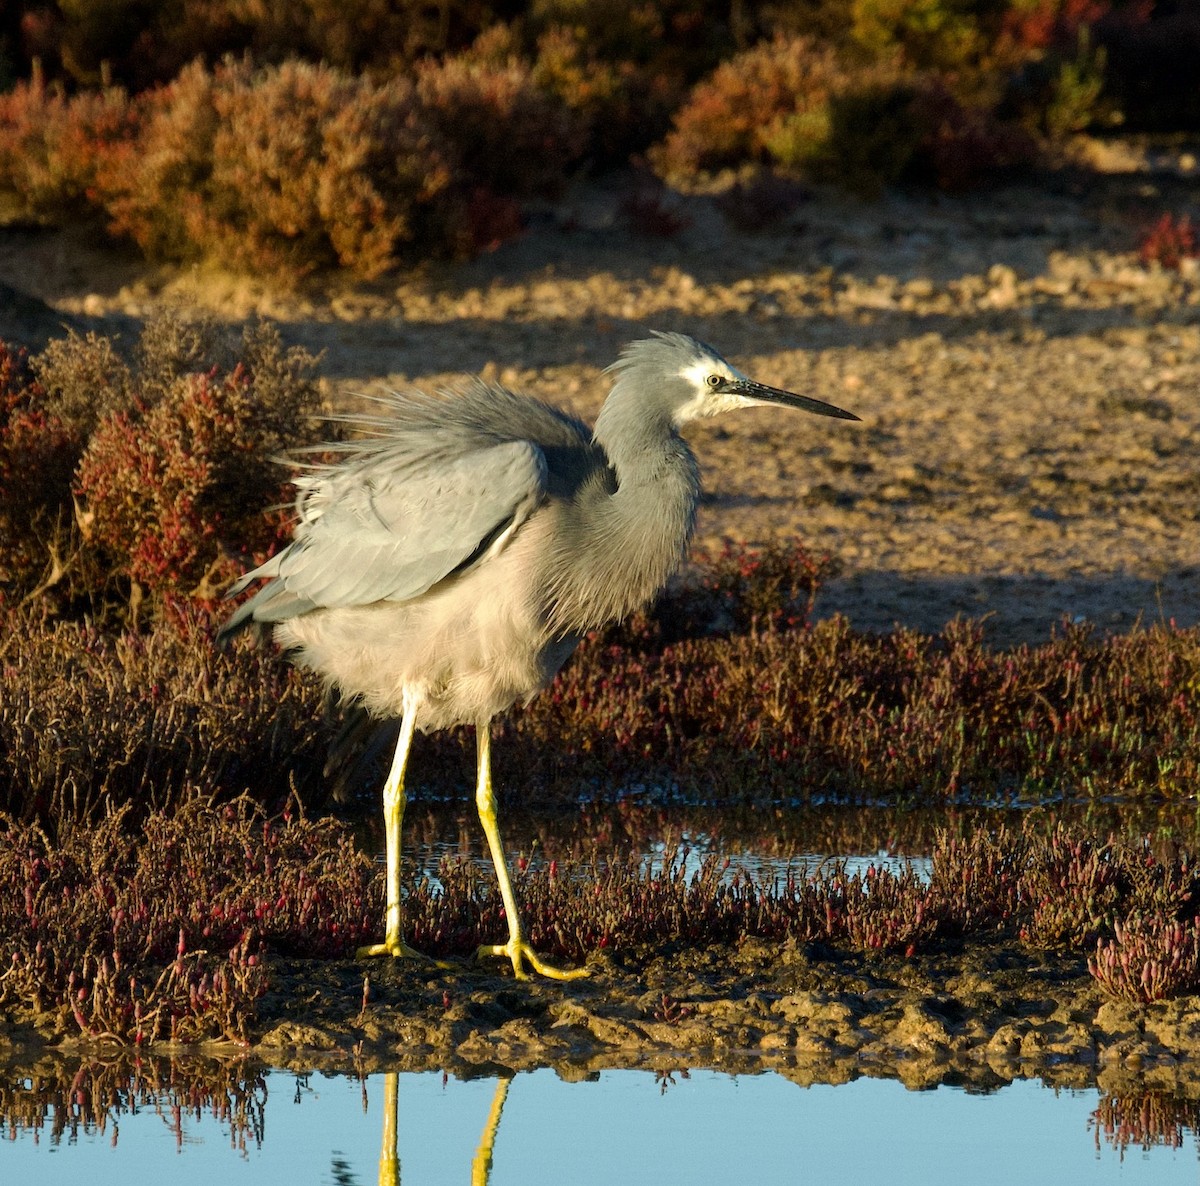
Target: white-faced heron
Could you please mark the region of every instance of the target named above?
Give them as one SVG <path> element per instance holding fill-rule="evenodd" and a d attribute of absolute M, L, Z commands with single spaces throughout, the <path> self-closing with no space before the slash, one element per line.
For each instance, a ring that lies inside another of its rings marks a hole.
<path fill-rule="evenodd" d="M 272 623 L 277 644 L 375 716 L 401 718 L 399 737 L 383 793 L 386 843 L 385 941 L 360 950 L 358 955 L 415 955 L 402 936 L 399 870 L 405 767 L 414 733 L 468 723 L 476 726 L 478 761 L 477 806 L 499 882 L 509 929 L 508 943 L 481 948 L 479 953 L 508 957 L 518 978 L 530 967 L 561 980 L 585 974 L 547 966 L 524 939 L 499 833 L 490 769 L 490 721 L 495 715 L 546 687 L 587 631 L 621 619 L 655 597 L 682 561 L 691 537 L 700 490 L 697 462 L 678 430 L 689 421 L 744 407 L 773 403 L 851 421 L 858 417 L 821 401 L 759 384 L 735 369 L 711 347 L 679 333 L 658 333 L 628 345 L 610 369 L 614 382 L 593 429 L 560 409 L 477 379 L 458 392 L 389 394 L 380 413 L 345 417 L 363 435 L 333 447 L 342 457 L 301 477 L 294 539 L 269 561 L 243 576 L 230 591 L 234 596 L 259 579 L 268 582 L 235 612 L 220 632 L 224 638 L 251 622 Z"/>

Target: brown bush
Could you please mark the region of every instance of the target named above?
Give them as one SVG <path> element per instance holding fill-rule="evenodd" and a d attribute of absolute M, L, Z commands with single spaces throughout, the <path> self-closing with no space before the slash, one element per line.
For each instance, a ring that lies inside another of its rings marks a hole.
<path fill-rule="evenodd" d="M 964 188 L 995 170 L 1030 161 L 1035 146 L 1027 133 L 999 122 L 988 109 L 966 105 L 958 100 L 936 75 L 917 73 L 894 53 L 867 64 L 854 64 L 828 46 L 800 37 L 761 44 L 729 61 L 693 89 L 691 96 L 675 115 L 675 128 L 651 156 L 665 175 L 681 177 L 749 163 L 774 164 L 797 176 L 833 183 L 870 197 L 902 177 L 916 176 L 949 188 Z"/>
<path fill-rule="evenodd" d="M 87 438 L 101 419 L 110 414 L 127 408 L 133 398 L 134 380 L 128 365 L 120 355 L 113 340 L 92 332 L 82 335 L 72 330 L 65 337 L 51 340 L 42 351 L 30 360 L 30 368 L 40 384 L 40 406 L 42 411 L 61 420 L 83 439 Z"/>
<path fill-rule="evenodd" d="M 604 56 L 578 25 L 552 25 L 538 38 L 532 72 L 534 82 L 565 105 L 582 127 L 586 158 L 591 164 L 601 166 L 624 165 L 632 155 L 642 153 L 669 130 L 671 114 L 686 92 L 684 77 L 628 58 Z"/>
<path fill-rule="evenodd" d="M 51 221 L 95 214 L 95 190 L 113 166 L 113 159 L 128 148 L 136 123 L 134 108 L 123 90 L 112 88 L 78 95 L 69 100 L 35 82 L 18 84 L 12 91 L 0 94 L 0 191 L 7 194 L 11 203 L 26 217 Z"/>
<path fill-rule="evenodd" d="M 86 436 L 47 406 L 46 395 L 25 352 L 0 342 L 0 539 L 0 604 L 13 603 L 28 595 L 40 583 L 51 582 L 66 557 L 71 516 L 70 481 Z"/>
<path fill-rule="evenodd" d="M 723 64 L 693 90 L 689 99 L 676 114 L 674 130 L 651 156 L 666 175 L 682 176 L 750 163 L 776 164 L 794 175 L 835 183 L 870 195 L 900 177 L 912 159 L 923 134 L 912 118 L 915 79 L 892 58 L 870 65 L 848 66 L 833 48 L 800 36 L 761 44 Z"/>
<path fill-rule="evenodd" d="M 202 254 L 207 201 L 206 192 L 211 173 L 217 120 L 214 99 L 218 78 L 197 62 L 184 69 L 168 86 L 141 95 L 137 102 L 137 126 L 124 152 L 115 155 L 103 177 L 96 198 L 108 216 L 110 232 L 133 240 L 150 258 L 195 260 Z"/>
<path fill-rule="evenodd" d="M 513 54 L 494 61 L 483 49 L 439 61 L 428 60 L 417 67 L 417 94 L 431 122 L 453 153 L 457 178 L 468 187 L 484 186 L 496 192 L 516 197 L 551 196 L 563 186 L 572 163 L 578 160 L 583 148 L 583 127 L 564 103 L 535 82 L 530 67 Z"/>
<path fill-rule="evenodd" d="M 91 824 L 115 807 L 130 803 L 139 814 L 157 807 L 175 807 L 195 795 L 228 797 L 249 790 L 260 803 L 277 809 L 293 790 L 314 800 L 324 795 L 321 772 L 326 751 L 319 690 L 266 648 L 217 651 L 208 621 L 180 616 L 140 633 L 104 631 L 72 622 L 45 623 L 29 610 L 3 614 L 5 694 L 0 699 L 0 811 L 41 825 L 60 838 L 79 826 Z"/>
<path fill-rule="evenodd" d="M 793 37 L 764 42 L 720 65 L 693 89 L 687 101 L 674 115 L 674 128 L 651 158 L 669 175 L 687 175 L 755 161 L 768 162 L 771 158 L 770 142 L 788 118 L 823 109 L 833 94 L 848 87 L 849 79 L 834 50 L 808 38 Z"/>
<path fill-rule="evenodd" d="M 419 236 L 431 206 L 450 182 L 450 168 L 410 84 L 400 79 L 378 84 L 294 61 L 258 73 L 249 62 L 226 62 L 211 72 L 198 63 L 186 69 L 172 85 L 144 96 L 137 150 L 107 177 L 103 199 L 114 231 L 129 236 L 150 255 L 173 259 L 203 257 L 236 259 L 251 266 L 299 274 L 323 265 L 339 264 L 370 277 L 395 265 L 400 250 Z"/>

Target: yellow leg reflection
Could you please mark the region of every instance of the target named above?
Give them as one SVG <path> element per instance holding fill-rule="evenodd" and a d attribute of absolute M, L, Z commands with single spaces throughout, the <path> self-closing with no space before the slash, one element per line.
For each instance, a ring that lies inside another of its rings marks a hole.
<path fill-rule="evenodd" d="M 511 1079 L 507 1078 L 498 1078 L 490 1111 L 472 1165 L 472 1186 L 488 1186 L 492 1164 L 494 1143 Z"/>
<path fill-rule="evenodd" d="M 380 1156 L 378 1180 L 379 1186 L 400 1186 L 400 1170 L 397 1143 L 398 1101 L 398 1072 L 389 1072 L 384 1074 L 384 1102 L 382 1146 Z"/>
<path fill-rule="evenodd" d="M 398 1072 L 384 1073 L 384 1100 L 382 1144 L 379 1165 L 378 1186 L 400 1186 L 400 1163 L 398 1153 Z M 511 1079 L 502 1077 L 497 1080 L 491 1107 L 472 1163 L 471 1186 L 488 1186 L 492 1166 L 494 1145 Z"/>
<path fill-rule="evenodd" d="M 506 956 L 510 959 L 517 979 L 526 979 L 525 962 L 541 975 L 561 980 L 575 979 L 589 975 L 586 969 L 561 970 L 545 963 L 524 939 L 497 822 L 496 801 L 491 779 L 490 758 L 490 726 L 482 722 L 477 728 L 478 772 L 477 787 L 477 808 L 493 861 L 509 926 L 509 940 L 507 944 L 480 946 L 476 955 Z"/>

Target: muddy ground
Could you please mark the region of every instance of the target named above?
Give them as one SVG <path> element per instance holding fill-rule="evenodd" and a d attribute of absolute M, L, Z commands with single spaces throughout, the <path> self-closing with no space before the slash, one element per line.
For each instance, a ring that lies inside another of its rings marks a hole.
<path fill-rule="evenodd" d="M 329 279 L 296 289 L 212 271 L 149 268 L 78 233 L 0 230 L 0 332 L 36 341 L 63 324 L 127 336 L 157 307 L 277 320 L 288 340 L 324 351 L 322 366 L 335 405 L 382 385 L 435 384 L 475 370 L 594 416 L 606 390 L 601 372 L 623 343 L 655 327 L 701 335 L 756 377 L 849 407 L 864 419 L 854 426 L 765 409 L 692 430 L 708 488 L 697 535 L 700 547 L 797 535 L 838 562 L 842 574 L 823 591 L 817 610 L 874 630 L 901 623 L 932 631 L 957 615 L 985 616 L 994 643 L 1039 642 L 1064 617 L 1089 619 L 1108 630 L 1166 617 L 1188 626 L 1200 618 L 1200 265 L 1169 272 L 1136 257 L 1137 234 L 1163 211 L 1196 212 L 1195 157 L 1153 158 L 1137 145 L 1097 147 L 1104 171 L 1067 170 L 993 193 L 955 197 L 898 194 L 871 205 L 815 193 L 782 222 L 753 235 L 732 229 L 707 196 L 671 198 L 692 224 L 674 239 L 639 238 L 619 216 L 625 181 L 590 184 L 535 214 L 527 236 L 467 265 L 438 265 L 370 286 Z M 427 973 L 408 964 L 277 964 L 255 1047 L 273 1061 L 395 1059 L 450 1065 L 600 1067 L 687 1056 L 692 1065 L 728 1065 L 744 1058 L 836 1076 L 878 1064 L 913 1082 L 1027 1066 L 1191 1077 L 1200 1054 L 1200 1001 L 1138 1009 L 1106 1002 L 1079 959 L 1051 960 L 1018 946 L 914 958 L 821 959 L 808 952 L 747 946 L 737 951 L 686 949 L 599 955 L 586 982 L 518 984 L 477 969 Z M 360 1012 L 364 972 L 371 978 L 368 1006 Z M 32 1033 L 18 1025 L 7 1037 L 18 1045 Z"/>
<path fill-rule="evenodd" d="M 1047 955 L 1014 943 L 911 956 L 859 956 L 751 942 L 734 949 L 679 946 L 593 955 L 590 978 L 565 984 L 540 979 L 522 982 L 466 960 L 444 970 L 408 962 L 276 961 L 249 1053 L 274 1066 L 360 1072 L 439 1069 L 466 1077 L 551 1066 L 568 1079 L 611 1068 L 673 1069 L 706 1067 L 739 1074 L 775 1070 L 800 1083 L 839 1083 L 865 1075 L 898 1078 L 914 1089 L 950 1082 L 989 1090 L 1017 1078 L 1040 1077 L 1063 1086 L 1099 1085 L 1116 1094 L 1165 1091 L 1190 1097 L 1200 1091 L 1200 1001 L 1190 998 L 1142 1007 L 1113 1003 L 1092 982 L 1082 958 Z M 31 1067 L 50 1054 L 32 1019 L 11 1020 L 0 1039 L 7 1065 Z M 52 1041 L 57 1057 L 88 1060 L 114 1053 L 104 1042 Z M 192 1052 L 226 1057 L 247 1053 L 218 1042 Z"/>
<path fill-rule="evenodd" d="M 457 1070 L 489 1063 L 516 1069 L 549 1064 L 587 1068 L 645 1065 L 686 1054 L 692 1065 L 806 1067 L 827 1082 L 852 1071 L 887 1067 L 914 1086 L 961 1075 L 986 1080 L 1070 1063 L 1090 1074 L 1105 1068 L 1191 1077 L 1190 1050 L 1200 1057 L 1200 1002 L 1191 1000 L 1141 1009 L 1106 1002 L 1079 960 L 1052 958 L 1015 946 L 912 957 L 839 957 L 749 942 L 736 949 L 697 950 L 689 947 L 595 955 L 587 981 L 520 983 L 479 970 L 429 974 L 395 964 L 370 970 L 369 1004 L 361 1009 L 363 967 L 330 964 L 319 970 L 279 968 L 279 987 L 265 1006 L 259 1050 L 286 1058 L 302 1049 L 357 1053 L 359 1058 L 429 1060 Z"/>

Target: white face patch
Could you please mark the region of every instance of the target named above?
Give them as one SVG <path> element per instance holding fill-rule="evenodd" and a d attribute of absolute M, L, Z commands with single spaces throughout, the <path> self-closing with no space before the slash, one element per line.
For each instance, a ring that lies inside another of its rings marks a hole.
<path fill-rule="evenodd" d="M 703 360 L 681 369 L 680 375 L 695 392 L 694 397 L 678 408 L 674 417 L 677 426 L 696 419 L 711 417 L 729 411 L 760 405 L 763 401 L 727 393 L 715 392 L 709 387 L 708 379 L 715 374 L 726 380 L 748 380 L 747 376 L 729 364 L 712 360 Z"/>

